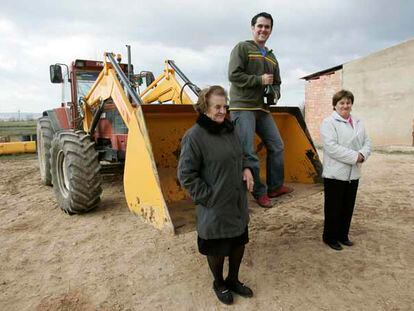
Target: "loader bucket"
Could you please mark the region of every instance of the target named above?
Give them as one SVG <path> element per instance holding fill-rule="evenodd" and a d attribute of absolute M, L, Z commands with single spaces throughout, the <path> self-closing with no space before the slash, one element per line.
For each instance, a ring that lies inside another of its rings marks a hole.
<path fill-rule="evenodd" d="M 271 112 L 284 143 L 284 170 L 286 182 L 291 183 L 313 184 L 322 182 L 321 176 L 322 170 L 322 166 L 300 110 L 298 107 L 271 107 Z M 260 158 L 261 166 L 261 176 L 265 181 L 266 175 L 265 165 L 266 163 L 266 153 L 264 145 L 257 136 L 256 141 L 257 151 Z"/>
<path fill-rule="evenodd" d="M 148 222 L 159 229 L 174 232 L 176 228 L 182 226 L 179 217 L 173 214 L 173 209 L 178 209 L 187 216 L 192 213 L 188 218 L 194 223 L 194 207 L 177 180 L 177 166 L 180 153 L 180 145 L 183 134 L 194 124 L 197 116 L 192 105 L 181 105 L 156 104 L 138 106 L 134 116 L 138 122 L 130 122 L 128 134 L 127 150 L 124 177 L 124 183 L 125 195 L 128 206 L 133 212 L 140 215 Z"/>
<path fill-rule="evenodd" d="M 129 127 L 127 151 L 124 179 L 125 194 L 129 208 L 157 228 L 173 232 L 184 232 L 194 230 L 195 218 L 195 207 L 185 190 L 181 187 L 177 179 L 177 166 L 180 153 L 180 145 L 183 135 L 195 122 L 197 114 L 191 105 L 183 105 L 154 104 L 150 105 L 141 105 L 135 114 L 140 128 Z M 295 107 L 274 107 L 271 111 L 284 141 L 285 149 L 285 178 L 286 182 L 305 183 L 310 184 L 320 182 L 321 166 L 318 156 L 307 130 L 299 109 Z M 257 149 L 261 159 L 261 163 L 265 163 L 265 148 L 257 139 Z M 145 131 L 141 130 L 144 124 Z M 262 173 L 265 174 L 265 170 L 261 169 Z"/>

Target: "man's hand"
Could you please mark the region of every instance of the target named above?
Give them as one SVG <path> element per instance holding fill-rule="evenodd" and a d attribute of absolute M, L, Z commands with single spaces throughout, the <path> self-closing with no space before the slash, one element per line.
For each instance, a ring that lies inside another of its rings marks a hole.
<path fill-rule="evenodd" d="M 261 76 L 262 80 L 262 84 L 265 85 L 272 85 L 273 83 L 273 74 L 264 74 Z"/>
<path fill-rule="evenodd" d="M 365 158 L 364 157 L 361 153 L 358 153 L 358 156 L 357 163 L 361 163 L 364 162 Z"/>
<path fill-rule="evenodd" d="M 251 192 L 253 191 L 254 183 L 253 177 L 250 169 L 249 168 L 245 168 L 243 171 L 243 181 L 247 182 L 246 183 L 247 188 L 249 192 Z"/>

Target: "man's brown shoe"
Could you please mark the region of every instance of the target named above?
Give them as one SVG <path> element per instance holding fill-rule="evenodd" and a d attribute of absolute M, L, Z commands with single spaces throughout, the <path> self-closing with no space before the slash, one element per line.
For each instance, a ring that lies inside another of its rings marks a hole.
<path fill-rule="evenodd" d="M 256 199 L 256 201 L 261 207 L 268 208 L 272 207 L 272 203 L 268 195 L 265 194 L 260 196 Z"/>
<path fill-rule="evenodd" d="M 278 189 L 274 191 L 268 192 L 268 196 L 269 198 L 273 198 L 278 197 L 285 194 L 290 193 L 294 191 L 294 189 L 290 187 L 282 185 L 282 186 L 278 188 Z"/>

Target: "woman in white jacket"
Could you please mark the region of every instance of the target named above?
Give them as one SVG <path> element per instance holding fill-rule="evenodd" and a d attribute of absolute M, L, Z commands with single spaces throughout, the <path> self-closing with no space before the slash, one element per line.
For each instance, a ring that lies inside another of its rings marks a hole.
<path fill-rule="evenodd" d="M 361 165 L 367 160 L 370 154 L 370 142 L 363 125 L 362 121 L 350 114 L 354 101 L 354 97 L 352 93 L 346 90 L 341 90 L 334 95 L 332 102 L 334 112 L 328 117 L 324 119 L 321 128 L 321 135 L 324 153 L 323 158 L 324 196 L 324 212 L 325 216 L 323 237 L 323 241 L 334 250 L 342 250 L 341 244 L 348 246 L 353 245 L 348 236 L 350 226 L 357 192 L 359 179 L 361 175 L 360 170 Z"/>

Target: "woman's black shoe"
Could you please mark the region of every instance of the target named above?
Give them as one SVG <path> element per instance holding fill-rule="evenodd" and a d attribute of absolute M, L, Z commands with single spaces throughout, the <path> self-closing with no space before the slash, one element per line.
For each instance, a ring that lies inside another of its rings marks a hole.
<path fill-rule="evenodd" d="M 229 305 L 233 303 L 233 296 L 229 289 L 227 287 L 223 286 L 219 288 L 216 284 L 217 283 L 213 282 L 213 288 L 216 295 L 219 300 L 223 303 Z"/>
<path fill-rule="evenodd" d="M 228 288 L 235 293 L 243 297 L 245 297 L 249 298 L 253 296 L 253 291 L 248 287 L 239 281 L 232 281 L 226 280 L 225 283 Z"/>
<path fill-rule="evenodd" d="M 348 239 L 346 240 L 339 240 L 340 243 L 346 246 L 350 246 L 349 247 L 354 245 L 354 243 Z"/>
<path fill-rule="evenodd" d="M 328 245 L 331 248 L 335 250 L 339 251 L 343 249 L 342 247 L 337 241 L 333 242 L 324 241 L 324 243 Z"/>

